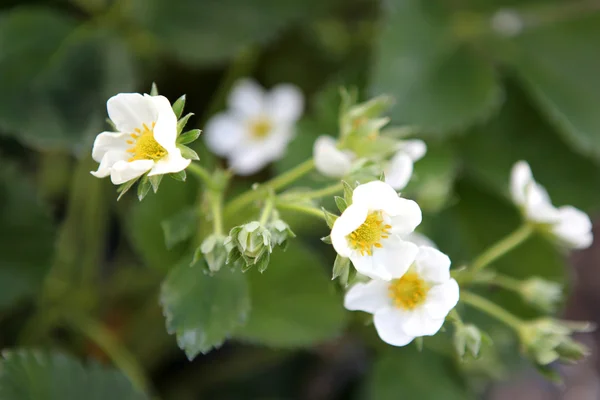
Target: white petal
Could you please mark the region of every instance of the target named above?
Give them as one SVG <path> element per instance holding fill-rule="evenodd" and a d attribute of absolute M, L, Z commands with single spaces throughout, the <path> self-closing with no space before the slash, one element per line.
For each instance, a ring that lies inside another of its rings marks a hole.
<path fill-rule="evenodd" d="M 156 124 L 153 131 L 155 140 L 158 143 L 169 152 L 170 152 L 176 149 L 177 128 L 177 118 L 168 99 L 163 96 L 153 96 L 145 95 L 149 101 L 151 101 L 155 108 L 157 113 L 157 119 L 155 120 Z"/>
<path fill-rule="evenodd" d="M 411 139 L 413 140 L 408 140 L 402 141 L 402 151 L 408 154 L 411 158 L 414 163 L 419 160 L 426 154 L 427 148 L 426 144 L 421 140 L 415 139 Z"/>
<path fill-rule="evenodd" d="M 459 286 L 454 279 L 451 279 L 441 284 L 431 287 L 427 294 L 426 300 L 423 306 L 431 318 L 438 319 L 444 319 L 453 308 L 455 307 L 459 300 Z"/>
<path fill-rule="evenodd" d="M 346 175 L 350 170 L 352 164 L 353 154 L 349 151 L 345 151 L 337 149 L 335 139 L 329 136 L 323 135 L 318 137 L 313 146 L 313 155 L 316 169 L 325 176 L 337 178 Z"/>
<path fill-rule="evenodd" d="M 239 116 L 252 117 L 258 115 L 264 112 L 265 95 L 263 88 L 254 81 L 249 79 L 242 79 L 235 83 L 230 93 L 228 100 L 228 105 L 235 113 L 241 115 Z"/>
<path fill-rule="evenodd" d="M 400 197 L 395 211 L 397 213 L 390 218 L 391 232 L 403 236 L 413 232 L 416 227 L 422 222 L 422 215 L 421 210 L 417 203 L 411 200 L 401 198 Z"/>
<path fill-rule="evenodd" d="M 132 139 L 131 138 L 128 133 L 106 132 L 101 132 L 96 138 L 93 145 L 92 156 L 96 162 L 100 162 L 106 153 L 117 150 L 120 151 L 124 151 L 131 147 L 133 147 L 125 141 Z"/>
<path fill-rule="evenodd" d="M 402 201 L 394 189 L 388 184 L 379 180 L 375 180 L 365 184 L 360 185 L 354 189 L 352 200 L 353 204 L 360 204 L 370 210 L 382 210 L 386 214 L 393 216 L 397 215 L 402 212 L 403 205 Z"/>
<path fill-rule="evenodd" d="M 110 118 L 115 125 L 118 131 L 125 133 L 132 133 L 136 129 L 140 129 L 144 123 L 149 127 L 156 121 L 158 114 L 152 101 L 138 93 L 122 93 L 110 98 L 107 102 L 107 110 Z"/>
<path fill-rule="evenodd" d="M 404 346 L 411 342 L 414 338 L 414 336 L 410 336 L 405 333 L 402 328 L 402 323 L 401 316 L 397 313 L 395 309 L 389 308 L 377 311 L 374 316 L 374 324 L 380 338 L 385 342 L 391 345 L 398 346 Z"/>
<path fill-rule="evenodd" d="M 385 183 L 389 184 L 393 189 L 400 190 L 407 186 L 413 172 L 413 161 L 407 153 L 399 152 L 390 160 L 384 171 L 385 175 Z"/>
<path fill-rule="evenodd" d="M 142 175 L 151 169 L 154 165 L 154 161 L 150 160 L 136 160 L 131 162 L 121 161 L 116 162 L 113 166 L 111 170 L 111 180 L 113 184 L 118 185 L 126 182 L 130 180 L 138 177 Z"/>
<path fill-rule="evenodd" d="M 265 101 L 265 114 L 278 121 L 292 123 L 298 120 L 303 112 L 304 104 L 304 100 L 302 92 L 296 86 L 289 84 L 281 84 L 274 87 L 266 96 Z"/>
<path fill-rule="evenodd" d="M 288 144 L 292 137 L 294 131 L 282 129 L 277 129 L 265 139 L 261 140 L 245 140 L 229 154 L 229 167 L 239 175 L 250 175 L 257 172 L 271 162 L 281 158 L 284 154 Z"/>
<path fill-rule="evenodd" d="M 151 176 L 155 175 L 159 175 L 171 173 L 176 173 L 181 171 L 188 167 L 191 162 L 191 160 L 183 158 L 180 150 L 176 148 L 165 157 L 156 162 L 151 170 L 148 175 Z"/>
<path fill-rule="evenodd" d="M 449 272 L 451 261 L 447 255 L 434 248 L 424 246 L 419 248 L 419 250 L 415 260 L 415 269 L 422 279 L 429 283 L 438 284 L 446 282 L 450 279 L 450 272 Z"/>
<path fill-rule="evenodd" d="M 368 214 L 368 209 L 359 205 L 352 204 L 343 212 L 341 216 L 336 219 L 332 228 L 331 235 L 332 244 L 337 253 L 344 257 L 349 257 L 353 251 L 349 246 L 347 236 L 365 222 Z"/>
<path fill-rule="evenodd" d="M 525 193 L 526 196 L 525 201 L 525 215 L 528 220 L 541 223 L 556 223 L 559 219 L 559 212 L 551 203 L 548 195 L 545 189 L 540 185 L 532 181 L 526 188 Z"/>
<path fill-rule="evenodd" d="M 111 174 L 111 170 L 114 164 L 120 161 L 126 161 L 130 158 L 130 154 L 125 151 L 121 150 L 111 150 L 104 155 L 98 167 L 97 171 L 91 171 L 91 174 L 99 178 L 103 178 L 108 176 Z"/>
<path fill-rule="evenodd" d="M 344 307 L 349 310 L 358 310 L 374 314 L 377 310 L 391 306 L 391 300 L 388 294 L 388 288 L 389 284 L 387 282 L 378 280 L 372 280 L 367 283 L 358 283 L 352 286 L 345 295 L 344 302 Z"/>
<path fill-rule="evenodd" d="M 383 247 L 379 248 L 374 247 L 371 255 L 366 254 L 362 255 L 356 251 L 350 254 L 350 258 L 358 272 L 371 278 L 389 281 L 394 278 L 399 278 L 407 271 L 414 260 L 418 250 L 417 246 L 409 242 L 402 241 L 399 237 L 393 236 L 382 242 Z"/>
<path fill-rule="evenodd" d="M 519 161 L 512 166 L 510 185 L 510 189 L 513 200 L 517 205 L 525 205 L 526 197 L 526 188 L 533 182 L 533 178 L 531 170 L 528 163 L 524 161 Z"/>
<path fill-rule="evenodd" d="M 232 152 L 240 143 L 246 132 L 246 127 L 244 121 L 228 113 L 222 113 L 214 116 L 207 122 L 203 136 L 208 148 L 217 155 L 224 156 Z"/>
<path fill-rule="evenodd" d="M 437 248 L 436 244 L 430 239 L 426 236 L 418 232 L 413 232 L 408 235 L 404 237 L 404 240 L 411 242 L 415 244 L 420 247 L 421 246 L 426 246 L 434 248 Z"/>
<path fill-rule="evenodd" d="M 562 242 L 571 248 L 577 249 L 581 249 L 589 247 L 593 243 L 592 224 L 588 215 L 582 211 L 572 206 L 563 206 L 558 209 L 559 215 L 559 221 L 553 228 L 553 232 L 559 239 Z"/>
<path fill-rule="evenodd" d="M 445 318 L 432 318 L 424 307 L 421 306 L 409 311 L 398 309 L 396 309 L 400 319 L 402 329 L 406 334 L 417 337 L 422 336 L 430 336 L 436 334 L 443 325 Z"/>

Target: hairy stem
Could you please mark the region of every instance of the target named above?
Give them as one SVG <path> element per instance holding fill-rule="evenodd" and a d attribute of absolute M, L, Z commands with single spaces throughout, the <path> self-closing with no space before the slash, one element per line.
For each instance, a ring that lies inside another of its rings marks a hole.
<path fill-rule="evenodd" d="M 317 217 L 325 220 L 325 216 L 322 210 L 313 207 L 307 206 L 301 204 L 287 203 L 283 202 L 276 204 L 277 208 L 282 209 L 286 209 L 292 211 L 298 212 Z"/>
<path fill-rule="evenodd" d="M 504 323 L 518 332 L 523 324 L 523 321 L 496 304 L 480 296 L 468 291 L 462 291 L 460 297 L 460 301 L 482 311 L 500 321 Z"/>

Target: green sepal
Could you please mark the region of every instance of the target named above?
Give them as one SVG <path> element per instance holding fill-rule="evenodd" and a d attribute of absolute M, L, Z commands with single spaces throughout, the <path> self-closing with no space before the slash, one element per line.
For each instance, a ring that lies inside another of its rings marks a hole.
<path fill-rule="evenodd" d="M 152 186 L 147 175 L 145 175 L 140 181 L 137 188 L 137 194 L 139 201 L 143 200 L 150 190 Z"/>
<path fill-rule="evenodd" d="M 332 244 L 331 237 L 329 234 L 328 236 L 326 236 L 322 238 L 321 237 L 321 241 L 327 244 Z"/>
<path fill-rule="evenodd" d="M 174 179 L 178 181 L 185 182 L 186 178 L 186 174 L 185 170 L 182 170 L 182 171 L 175 173 L 170 173 L 169 176 Z"/>
<path fill-rule="evenodd" d="M 159 186 L 162 180 L 163 175 L 162 174 L 160 175 L 154 175 L 149 177 L 149 180 L 152 187 L 154 193 L 157 193 Z"/>
<path fill-rule="evenodd" d="M 198 155 L 195 151 L 188 147 L 184 145 L 178 143 L 177 147 L 181 152 L 183 158 L 191 160 L 198 160 L 200 159 Z"/>
<path fill-rule="evenodd" d="M 177 118 L 178 119 L 179 119 L 183 111 L 185 104 L 186 100 L 186 96 L 185 94 L 178 98 L 172 106 L 172 108 Z"/>
<path fill-rule="evenodd" d="M 123 195 L 131 189 L 131 188 L 139 178 L 136 178 L 124 183 L 118 187 L 117 192 L 119 195 L 117 199 L 117 201 L 119 201 Z"/>
<path fill-rule="evenodd" d="M 348 206 L 344 198 L 337 196 L 335 196 L 334 199 L 338 209 L 342 214 Z"/>
<path fill-rule="evenodd" d="M 106 118 L 105 120 L 108 125 L 110 126 L 113 131 L 117 131 L 116 125 L 114 123 L 110 118 Z"/>
<path fill-rule="evenodd" d="M 340 282 L 344 287 L 348 285 L 349 278 L 350 274 L 350 259 L 337 255 L 334 264 L 332 274 L 332 280 L 339 278 Z"/>
<path fill-rule="evenodd" d="M 193 113 L 188 113 L 182 118 L 178 120 L 177 125 L 177 133 L 178 135 L 182 132 L 188 121 L 190 117 L 191 117 L 195 114 Z"/>
<path fill-rule="evenodd" d="M 325 218 L 325 220 L 329 228 L 333 228 L 333 224 L 334 224 L 338 217 L 338 216 L 332 213 L 331 213 L 324 208 L 321 208 L 324 214 Z"/>
<path fill-rule="evenodd" d="M 158 96 L 159 94 L 157 86 L 155 82 L 153 82 L 151 88 L 150 95 L 153 96 Z"/>
<path fill-rule="evenodd" d="M 192 129 L 192 130 L 185 132 L 178 136 L 176 140 L 177 144 L 185 145 L 193 142 L 198 139 L 202 131 L 199 129 Z"/>
<path fill-rule="evenodd" d="M 353 189 L 349 183 L 345 181 L 342 181 L 344 194 L 344 199 L 347 205 L 348 206 L 352 204 L 352 201 Z"/>

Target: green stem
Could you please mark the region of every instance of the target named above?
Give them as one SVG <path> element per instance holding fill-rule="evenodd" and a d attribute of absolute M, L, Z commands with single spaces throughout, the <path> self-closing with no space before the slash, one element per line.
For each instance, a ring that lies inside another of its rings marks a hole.
<path fill-rule="evenodd" d="M 278 209 L 285 209 L 302 213 L 320 218 L 324 220 L 325 216 L 322 210 L 312 207 L 299 204 L 282 202 L 276 204 Z"/>
<path fill-rule="evenodd" d="M 265 225 L 269 218 L 271 214 L 274 207 L 274 201 L 272 197 L 269 197 L 269 198 L 265 204 L 260 217 L 259 222 L 261 225 Z"/>
<path fill-rule="evenodd" d="M 533 227 L 528 224 L 524 224 L 518 229 L 496 243 L 485 251 L 472 262 L 470 270 L 467 273 L 471 281 L 475 275 L 496 260 L 524 242 L 533 232 Z"/>
<path fill-rule="evenodd" d="M 522 281 L 508 276 L 494 273 L 487 277 L 487 276 L 483 279 L 476 277 L 471 283 L 478 284 L 487 284 L 496 286 L 512 291 L 516 292 L 520 292 L 522 284 Z"/>
<path fill-rule="evenodd" d="M 342 191 L 343 191 L 343 184 L 340 182 L 335 184 L 319 189 L 313 191 L 298 193 L 290 193 L 289 198 L 307 200 L 322 198 L 328 196 L 334 195 Z M 287 198 L 289 196 L 284 196 Z"/>
<path fill-rule="evenodd" d="M 310 172 L 314 167 L 314 160 L 311 158 L 292 169 L 279 176 L 276 177 L 271 180 L 266 182 L 255 189 L 252 189 L 243 193 L 228 203 L 225 208 L 225 215 L 228 216 L 238 211 L 252 202 L 261 198 L 268 194 L 269 191 L 275 191 L 288 185 Z"/>
<path fill-rule="evenodd" d="M 496 304 L 480 296 L 468 291 L 462 291 L 460 297 L 460 301 L 480 310 L 502 322 L 516 331 L 519 332 L 524 322 L 520 319 Z"/>
<path fill-rule="evenodd" d="M 222 211 L 223 203 L 223 194 L 222 190 L 217 192 L 210 193 L 211 203 L 211 209 L 213 220 L 213 228 L 216 235 L 223 235 L 223 209 Z"/>
<path fill-rule="evenodd" d="M 71 315 L 66 321 L 71 327 L 81 332 L 91 340 L 96 343 L 113 362 L 131 381 L 135 388 L 145 393 L 149 393 L 151 388 L 150 384 L 146 378 L 142 368 L 137 362 L 131 353 L 118 342 L 114 337 L 112 333 L 99 323 L 87 317 L 81 315 L 77 316 Z"/>
<path fill-rule="evenodd" d="M 204 183 L 207 187 L 212 188 L 214 185 L 213 179 L 211 173 L 199 164 L 193 162 L 188 166 L 187 170 L 194 174 L 198 178 Z"/>

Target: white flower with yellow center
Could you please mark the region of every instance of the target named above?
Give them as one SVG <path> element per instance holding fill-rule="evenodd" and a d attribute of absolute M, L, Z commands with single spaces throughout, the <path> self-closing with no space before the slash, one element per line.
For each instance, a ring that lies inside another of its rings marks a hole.
<path fill-rule="evenodd" d="M 101 178 L 110 176 L 113 183 L 118 185 L 139 177 L 147 172 L 149 176 L 180 172 L 190 164 L 191 160 L 183 158 L 181 152 L 176 146 L 177 132 L 177 118 L 168 99 L 163 96 L 142 95 L 137 93 L 122 93 L 110 98 L 107 103 L 108 114 L 118 132 L 102 132 L 96 138 L 93 146 L 92 155 L 93 159 L 100 163 L 98 170 L 90 172 L 95 176 Z"/>
<path fill-rule="evenodd" d="M 398 151 L 387 164 L 384 169 L 385 181 L 396 190 L 401 190 L 405 188 L 412 176 L 415 162 L 421 159 L 425 154 L 427 149 L 426 145 L 423 141 L 415 139 L 416 140 L 408 140 L 400 142 Z"/>
<path fill-rule="evenodd" d="M 394 275 L 402 275 L 414 261 L 418 249 L 416 245 L 403 239 L 403 237 L 413 232 L 416 226 L 420 224 L 422 217 L 420 208 L 414 201 L 402 198 L 386 183 L 379 181 L 374 181 L 358 186 L 353 192 L 352 203 L 334 223 L 331 233 L 332 244 L 339 255 L 350 259 L 358 272 L 371 278 L 376 279 L 390 280 Z"/>
<path fill-rule="evenodd" d="M 589 247 L 593 241 L 592 224 L 587 214 L 572 206 L 562 206 L 557 208 L 553 206 L 546 190 L 534 180 L 530 167 L 525 161 L 519 161 L 512 168 L 510 189 L 513 200 L 521 210 L 526 220 L 535 224 L 545 232 L 549 233 L 562 244 L 570 248 L 580 249 Z"/>
<path fill-rule="evenodd" d="M 459 287 L 456 281 L 450 277 L 450 259 L 440 251 L 430 247 L 423 246 L 418 249 L 418 253 L 414 262 L 406 272 L 403 267 L 397 268 L 391 268 L 393 275 L 391 281 L 372 280 L 366 283 L 358 283 L 351 287 L 345 296 L 344 305 L 346 309 L 364 311 L 374 315 L 374 324 L 380 338 L 387 343 L 396 346 L 405 346 L 417 337 L 434 335 L 440 330 L 448 313 L 455 307 L 459 299 Z"/>
<path fill-rule="evenodd" d="M 303 95 L 297 87 L 289 84 L 280 84 L 267 93 L 256 83 L 250 80 L 240 80 L 233 88 L 229 96 L 228 102 L 229 110 L 216 115 L 207 122 L 204 136 L 207 146 L 217 154 L 228 158 L 230 168 L 239 175 L 249 175 L 258 171 L 269 163 L 282 157 L 289 142 L 294 136 L 295 123 L 301 116 L 303 109 Z"/>

